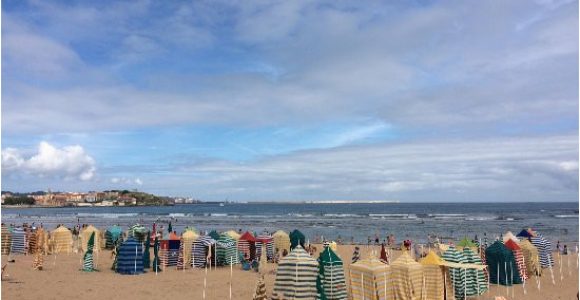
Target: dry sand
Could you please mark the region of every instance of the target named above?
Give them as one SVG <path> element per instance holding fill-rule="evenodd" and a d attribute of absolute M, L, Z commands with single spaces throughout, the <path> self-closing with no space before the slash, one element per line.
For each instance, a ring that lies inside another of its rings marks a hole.
<path fill-rule="evenodd" d="M 84 300 L 97 299 L 169 299 L 173 300 L 186 299 L 203 299 L 203 291 L 205 271 L 199 269 L 182 271 L 171 268 L 157 275 L 153 272 L 136 276 L 115 274 L 111 269 L 112 261 L 109 250 L 99 253 L 98 262 L 99 272 L 87 273 L 80 271 L 82 254 L 62 254 L 55 256 L 45 256 L 44 270 L 38 271 L 31 268 L 33 256 L 13 256 L 15 263 L 8 263 L 5 279 L 2 283 L 2 299 L 43 300 L 80 299 Z M 540 300 L 563 299 L 570 300 L 575 299 L 578 291 L 578 272 L 576 255 L 563 256 L 562 273 L 561 277 L 559 263 L 554 269 L 554 285 L 548 269 L 540 279 L 541 290 L 537 289 L 535 277 L 527 281 L 525 295 L 523 285 L 517 285 L 513 288 L 491 286 L 491 290 L 482 296 L 468 299 L 494 299 L 494 296 L 503 296 L 507 299 L 519 299 Z M 223 267 L 216 270 L 209 270 L 207 276 L 206 299 L 229 299 L 230 267 Z M 258 274 L 252 271 L 242 271 L 239 266 L 233 266 L 232 299 L 251 299 L 254 292 Z M 345 270 L 347 270 L 352 254 L 353 246 L 339 246 L 338 252 L 345 262 Z M 270 296 L 276 275 L 267 274 L 266 279 L 267 290 Z M 362 257 L 368 257 L 368 247 L 362 246 Z M 7 257 L 2 255 L 2 265 L 7 264 Z M 269 264 L 270 271 L 274 269 L 276 265 Z M 323 248 L 317 244 L 318 249 Z M 395 257 L 400 254 L 395 252 Z"/>

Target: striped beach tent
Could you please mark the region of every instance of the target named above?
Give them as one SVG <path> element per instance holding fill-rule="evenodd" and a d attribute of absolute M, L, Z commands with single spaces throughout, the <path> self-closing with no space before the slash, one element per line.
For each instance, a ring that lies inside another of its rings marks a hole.
<path fill-rule="evenodd" d="M 347 299 L 347 293 L 346 282 L 344 272 L 343 263 L 339 256 L 329 247 L 326 247 L 320 254 L 318 259 L 319 267 L 319 272 L 317 284 L 319 299 L 324 300 L 343 299 Z"/>
<path fill-rule="evenodd" d="M 537 248 L 527 240 L 522 240 L 519 244 L 520 249 L 523 257 L 526 268 L 526 273 L 528 277 L 534 275 L 539 276 L 542 274 L 542 270 L 539 259 L 539 254 Z"/>
<path fill-rule="evenodd" d="M 318 262 L 310 256 L 301 246 L 297 246 L 285 257 L 281 259 L 278 265 L 276 277 L 274 286 L 272 300 L 287 299 L 317 299 L 317 288 L 316 284 L 318 275 Z"/>
<path fill-rule="evenodd" d="M 43 228 L 38 228 L 35 232 L 37 242 L 36 244 L 36 248 L 34 252 L 34 256 L 33 263 L 32 265 L 33 269 L 42 270 L 43 266 L 43 262 L 44 260 L 43 258 L 45 251 L 46 253 L 47 236 Z"/>
<path fill-rule="evenodd" d="M 140 242 L 143 242 L 148 239 L 147 234 L 147 229 L 143 226 L 139 224 L 133 224 L 128 230 L 128 236 L 131 237 Z"/>
<path fill-rule="evenodd" d="M 1 227 L 1 238 L 0 236 L 1 242 L 1 254 L 4 255 L 9 255 L 10 253 L 12 241 L 12 235 L 8 227 L 4 224 L 2 224 Z"/>
<path fill-rule="evenodd" d="M 524 261 L 524 258 L 519 245 L 511 239 L 508 239 L 504 244 L 508 249 L 512 251 L 513 254 L 516 261 L 516 263 L 517 269 L 522 280 L 528 279 L 526 268 Z"/>
<path fill-rule="evenodd" d="M 241 236 L 240 234 L 233 230 L 229 230 L 225 232 L 225 234 L 237 241 Z"/>
<path fill-rule="evenodd" d="M 256 240 L 255 238 L 250 232 L 246 231 L 240 238 L 238 241 L 238 250 L 245 256 L 249 257 L 250 261 L 254 259 L 256 255 L 255 251 L 256 245 L 255 247 Z"/>
<path fill-rule="evenodd" d="M 423 266 L 423 281 L 424 279 L 423 287 L 424 287 L 423 291 L 424 299 L 435 300 L 454 299 L 454 292 L 452 282 L 444 262 L 434 251 L 430 251 L 427 255 L 418 262 Z"/>
<path fill-rule="evenodd" d="M 21 227 L 15 227 L 12 229 L 11 236 L 12 234 L 11 254 L 26 254 L 26 245 L 27 243 L 26 238 L 26 234 L 25 230 Z"/>
<path fill-rule="evenodd" d="M 273 261 L 275 256 L 274 249 L 274 241 L 272 236 L 266 235 L 260 235 L 256 237 L 256 255 L 257 257 L 261 257 L 262 251 L 265 245 L 266 251 L 266 257 L 268 261 Z"/>
<path fill-rule="evenodd" d="M 298 230 L 296 229 L 289 234 L 290 242 L 290 248 L 291 250 L 295 248 L 295 247 L 299 245 L 303 248 L 305 247 L 306 238 L 304 234 Z"/>
<path fill-rule="evenodd" d="M 275 250 L 276 248 L 281 254 L 285 249 L 288 253 L 290 250 L 290 239 L 289 234 L 281 230 L 277 230 L 273 235 L 274 243 Z"/>
<path fill-rule="evenodd" d="M 191 262 L 193 244 L 199 236 L 195 231 L 190 229 L 186 228 L 181 237 L 180 249 L 177 265 L 178 269 L 186 268 L 192 266 L 192 260 Z"/>
<path fill-rule="evenodd" d="M 210 265 L 214 263 L 215 248 L 216 240 L 215 240 L 208 236 L 201 236 L 193 242 L 192 255 L 192 259 L 193 267 L 198 268 L 205 268 L 207 260 L 211 250 L 211 258 Z"/>
<path fill-rule="evenodd" d="M 177 266 L 178 259 L 180 247 L 180 238 L 172 232 L 169 236 L 169 239 L 163 240 L 160 241 L 159 255 L 162 267 Z"/>
<path fill-rule="evenodd" d="M 453 267 L 449 267 L 449 271 L 450 277 L 454 290 L 455 295 L 457 299 L 464 299 L 467 290 L 465 288 L 467 284 L 466 277 L 467 269 L 461 267 L 461 264 L 466 264 L 466 260 L 462 253 L 458 251 L 452 244 L 442 255 L 441 257 L 444 261 L 457 264 Z"/>
<path fill-rule="evenodd" d="M 26 237 L 27 247 L 26 247 L 28 255 L 29 254 L 34 254 L 37 249 L 37 242 L 36 230 L 32 228 L 29 228 L 25 230 L 26 232 Z"/>
<path fill-rule="evenodd" d="M 352 257 L 351 262 L 353 264 L 357 262 L 361 259 L 360 254 L 360 248 L 357 246 L 355 246 Z M 386 262 L 385 262 L 383 263 L 388 263 Z"/>
<path fill-rule="evenodd" d="M 496 284 L 507 285 L 518 284 L 522 283 L 521 279 L 517 270 L 517 265 L 513 254 L 501 241 L 496 241 L 486 249 L 486 258 L 489 271 L 490 283 Z"/>
<path fill-rule="evenodd" d="M 232 238 L 226 234 L 222 234 L 216 242 L 217 261 L 218 265 L 222 265 L 239 264 L 239 256 L 238 251 L 236 245 L 237 244 L 236 240 Z"/>
<path fill-rule="evenodd" d="M 468 283 L 466 292 L 467 296 L 474 296 L 483 294 L 487 289 L 487 282 L 485 274 L 483 269 L 478 269 L 468 268 L 466 271 L 466 279 Z M 483 265 L 480 256 L 475 253 L 470 247 L 464 247 L 463 250 L 463 255 L 467 264 Z"/>
<path fill-rule="evenodd" d="M 93 250 L 95 243 L 95 237 L 97 232 L 93 231 L 92 230 L 90 237 L 87 242 L 86 247 L 86 251 L 84 255 L 83 262 L 83 271 L 87 272 L 91 272 L 94 271 Z"/>
<path fill-rule="evenodd" d="M 351 264 L 349 268 L 350 293 L 352 300 L 386 300 L 388 295 L 390 298 L 392 286 L 389 281 L 390 266 L 380 261 L 379 259 L 372 257 L 372 258 L 359 260 L 355 263 Z"/>
<path fill-rule="evenodd" d="M 113 249 L 115 246 L 115 241 L 119 238 L 121 238 L 122 233 L 122 229 L 118 226 L 114 225 L 106 229 L 105 234 L 105 248 L 108 249 Z"/>
<path fill-rule="evenodd" d="M 92 233 L 95 233 L 93 247 L 93 252 L 98 252 L 100 251 L 101 239 L 100 231 L 95 227 L 91 225 L 88 226 L 81 230 L 80 234 L 81 242 L 81 248 L 83 252 L 86 252 L 88 248 L 88 242 L 92 235 Z"/>
<path fill-rule="evenodd" d="M 267 300 L 267 293 L 263 275 L 259 277 L 256 285 L 256 289 L 253 296 L 252 300 Z"/>
<path fill-rule="evenodd" d="M 538 249 L 541 268 L 545 268 L 552 267 L 554 264 L 554 262 L 551 251 L 551 243 L 546 239 L 542 236 L 538 234 L 538 235 L 530 238 L 531 243 Z"/>
<path fill-rule="evenodd" d="M 136 275 L 144 273 L 143 262 L 143 251 L 142 242 L 139 241 L 132 237 L 129 237 L 126 241 L 122 243 L 119 249 L 116 260 L 116 272 L 122 274 L 132 275 Z"/>
<path fill-rule="evenodd" d="M 391 270 L 389 278 L 392 286 L 390 299 L 399 300 L 418 300 L 423 299 L 423 267 L 418 263 L 409 255 L 408 251 L 403 251 L 401 255 L 390 265 Z"/>
<path fill-rule="evenodd" d="M 53 248 L 51 253 L 71 253 L 72 251 L 73 241 L 72 232 L 64 226 L 60 226 L 51 232 L 51 243 Z"/>

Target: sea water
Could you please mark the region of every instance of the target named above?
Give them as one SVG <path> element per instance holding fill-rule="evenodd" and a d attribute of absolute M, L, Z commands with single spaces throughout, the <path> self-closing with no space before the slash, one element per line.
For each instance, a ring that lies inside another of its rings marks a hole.
<path fill-rule="evenodd" d="M 192 226 L 201 231 L 249 230 L 255 232 L 283 230 L 288 231 L 299 229 L 310 239 L 314 240 L 322 237 L 332 240 L 340 239 L 345 242 L 367 243 L 368 236 L 374 241 L 376 234 L 381 241 L 389 234 L 394 234 L 398 242 L 408 238 L 418 242 L 427 242 L 429 235 L 458 240 L 464 237 L 483 239 L 485 235 L 490 241 L 509 230 L 516 234 L 524 228 L 530 227 L 539 232 L 553 242 L 569 243 L 578 241 L 578 202 L 573 203 L 337 203 L 332 204 L 288 203 L 249 203 L 239 204 L 229 203 L 222 206 L 218 204 L 192 204 L 156 207 L 80 207 L 58 208 L 2 208 L 2 223 L 14 224 L 29 223 L 42 224 L 47 228 L 52 229 L 58 224 L 72 226 L 78 223 L 91 224 L 103 228 L 114 224 L 127 227 L 137 222 L 150 228 L 154 221 L 166 227 L 170 221 L 173 228 L 179 232 L 187 226 Z"/>

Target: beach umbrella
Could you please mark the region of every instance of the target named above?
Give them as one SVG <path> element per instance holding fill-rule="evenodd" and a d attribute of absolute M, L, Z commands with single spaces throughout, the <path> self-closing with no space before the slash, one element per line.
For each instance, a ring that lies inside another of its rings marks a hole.
<path fill-rule="evenodd" d="M 487 281 L 483 269 L 476 269 L 470 268 L 466 270 L 467 290 L 465 295 L 470 296 L 480 295 L 487 291 Z M 471 248 L 465 247 L 463 250 L 463 255 L 467 264 L 483 265 L 481 259 Z"/>
<path fill-rule="evenodd" d="M 419 261 L 423 268 L 423 279 L 424 281 L 423 288 L 424 299 L 435 300 L 454 299 L 454 290 L 448 272 L 446 272 L 446 262 L 439 257 L 434 251 L 430 251 L 427 255 Z"/>
<path fill-rule="evenodd" d="M 93 252 L 93 250 L 95 242 L 95 234 L 94 230 L 91 234 L 90 238 L 88 240 L 86 245 L 87 249 L 84 255 L 83 262 L 83 271 L 87 272 L 91 272 L 94 271 Z"/>
<path fill-rule="evenodd" d="M 388 279 L 390 271 L 390 266 L 382 262 L 378 259 L 374 257 L 366 259 L 362 259 L 350 265 L 349 270 L 350 293 L 353 300 L 362 300 L 375 299 L 379 300 L 388 299 L 392 296 L 392 286 Z"/>
<path fill-rule="evenodd" d="M 255 300 L 267 300 L 267 295 L 266 286 L 264 281 L 264 277 L 263 275 L 259 277 L 256 285 L 256 289 L 255 291 L 252 299 Z"/>
<path fill-rule="evenodd" d="M 142 243 L 138 241 L 133 237 L 129 237 L 128 239 L 119 246 L 119 250 L 117 254 L 116 262 L 116 269 L 117 273 L 131 275 L 136 275 L 144 273 L 143 262 L 143 248 Z"/>
<path fill-rule="evenodd" d="M 11 234 L 9 229 L 8 228 L 5 224 L 1 224 L 1 237 L 0 235 L 1 242 L 1 254 L 4 255 L 9 255 L 10 253 L 12 241 L 12 234 Z"/>
<path fill-rule="evenodd" d="M 418 263 L 409 255 L 408 251 L 404 251 L 390 266 L 391 270 L 390 277 L 390 281 L 393 286 L 392 289 L 392 299 L 399 300 L 407 299 L 412 300 L 420 300 L 423 296 L 423 271 L 422 266 Z"/>
<path fill-rule="evenodd" d="M 524 258 L 520 247 L 514 240 L 510 239 L 508 239 L 504 244 L 508 249 L 512 251 L 513 254 L 516 261 L 517 269 L 518 272 L 522 280 L 524 280 L 528 279 L 528 277 L 526 271 L 526 267 L 524 262 Z"/>
<path fill-rule="evenodd" d="M 162 270 L 160 267 L 161 264 L 159 256 L 159 252 L 160 244 L 158 239 L 156 236 L 154 243 L 154 257 L 152 269 L 153 267 L 153 269 L 156 273 L 162 271 Z"/>
<path fill-rule="evenodd" d="M 305 247 L 306 238 L 305 237 L 299 230 L 294 230 L 289 234 L 290 242 L 290 248 L 291 250 L 295 248 L 295 247 L 299 245 L 303 248 Z"/>
<path fill-rule="evenodd" d="M 274 246 L 281 254 L 285 249 L 288 253 L 290 250 L 290 239 L 289 234 L 281 230 L 279 230 L 273 234 L 274 244 Z"/>
<path fill-rule="evenodd" d="M 277 294 L 272 296 L 272 300 L 287 299 L 316 299 L 317 295 L 317 288 L 316 283 L 318 275 L 318 262 L 310 256 L 301 246 L 297 246 L 285 257 L 279 261 L 273 292 Z"/>
<path fill-rule="evenodd" d="M 490 283 L 509 286 L 513 284 L 518 284 L 522 283 L 521 279 L 517 271 L 517 265 L 513 253 L 504 244 L 499 241 L 496 241 L 486 249 L 486 257 L 489 270 Z"/>
<path fill-rule="evenodd" d="M 339 256 L 329 247 L 326 247 L 320 254 L 318 259 L 319 267 L 319 272 L 317 280 L 318 299 L 323 300 L 330 300 L 347 299 L 346 283 L 343 266 L 343 263 Z"/>
<path fill-rule="evenodd" d="M 144 269 L 149 269 L 151 264 L 150 259 L 150 244 L 148 240 L 146 241 L 145 241 L 143 245 L 144 249 L 143 256 L 143 265 Z M 147 236 L 150 236 L 150 232 L 149 233 L 148 231 Z"/>

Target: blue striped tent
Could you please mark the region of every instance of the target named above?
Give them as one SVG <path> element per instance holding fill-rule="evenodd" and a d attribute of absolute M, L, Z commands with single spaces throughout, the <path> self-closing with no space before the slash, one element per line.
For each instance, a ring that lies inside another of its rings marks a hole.
<path fill-rule="evenodd" d="M 212 258 L 210 265 L 215 261 L 215 257 L 216 253 L 215 250 L 216 240 L 208 236 L 201 236 L 193 243 L 192 256 L 193 267 L 200 268 L 204 268 L 206 265 L 206 259 L 211 248 L 212 254 Z"/>
<path fill-rule="evenodd" d="M 134 239 L 135 238 L 130 237 L 120 246 L 119 251 L 117 255 L 117 262 L 116 269 L 117 273 L 123 274 L 134 275 L 144 273 L 143 262 L 143 248 L 141 243 Z"/>
<path fill-rule="evenodd" d="M 26 234 L 23 228 L 19 227 L 16 227 L 12 229 L 12 237 L 11 254 L 25 254 L 26 249 Z"/>
<path fill-rule="evenodd" d="M 105 248 L 108 249 L 113 249 L 115 245 L 115 241 L 122 236 L 122 229 L 118 226 L 115 225 L 110 227 L 105 231 Z"/>
<path fill-rule="evenodd" d="M 531 242 L 538 250 L 541 268 L 548 268 L 553 266 L 554 262 L 551 251 L 551 243 L 542 236 L 538 234 L 537 236 L 529 238 Z"/>

